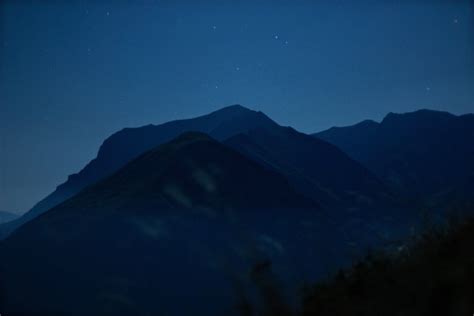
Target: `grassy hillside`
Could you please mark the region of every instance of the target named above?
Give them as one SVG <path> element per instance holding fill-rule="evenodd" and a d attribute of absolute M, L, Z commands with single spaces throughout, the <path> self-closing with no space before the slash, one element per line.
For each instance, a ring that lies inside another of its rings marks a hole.
<path fill-rule="evenodd" d="M 414 240 L 411 245 L 400 247 L 397 254 L 371 254 L 364 260 L 356 264 L 348 271 L 340 271 L 334 278 L 310 287 L 305 290 L 302 314 L 304 316 L 372 315 L 415 315 L 472 315 L 474 311 L 474 218 L 461 224 L 452 224 L 442 229 L 431 230 Z"/>
<path fill-rule="evenodd" d="M 474 311 L 474 218 L 462 221 L 453 220 L 445 226 L 430 229 L 389 253 L 385 252 L 371 253 L 348 269 L 339 271 L 336 275 L 312 285 L 307 285 L 303 290 L 303 299 L 299 307 L 290 307 L 282 294 L 282 289 L 272 276 L 270 263 L 255 268 L 251 273 L 257 287 L 260 291 L 262 306 L 251 306 L 245 301 L 240 310 L 242 316 L 403 316 L 426 316 L 437 315 L 456 316 L 473 315 Z"/>

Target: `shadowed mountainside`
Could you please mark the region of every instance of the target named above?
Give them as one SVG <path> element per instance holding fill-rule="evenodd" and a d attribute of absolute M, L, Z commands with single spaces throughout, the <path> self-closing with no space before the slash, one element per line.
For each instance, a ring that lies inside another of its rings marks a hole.
<path fill-rule="evenodd" d="M 336 127 L 313 135 L 339 147 L 351 157 L 365 166 L 398 191 L 410 197 L 417 197 L 426 198 L 438 194 L 443 194 L 460 186 L 474 175 L 474 114 L 456 116 L 449 113 L 427 110 L 421 110 L 415 112 L 400 114 L 389 113 L 380 124 L 372 121 L 365 121 L 355 125 L 346 127 Z"/>
<path fill-rule="evenodd" d="M 152 125 L 137 128 L 125 129 L 116 133 L 103 142 L 96 158 L 77 174 L 70 176 L 68 180 L 18 220 L 0 226 L 0 237 L 4 237 L 26 222 L 76 194 L 86 187 L 111 174 L 131 160 L 146 151 L 175 137 L 184 131 L 198 131 L 203 132 L 220 141 L 230 140 L 226 142 L 233 148 L 256 161 L 268 167 L 270 165 L 290 179 L 294 189 L 328 208 L 340 207 L 367 210 L 368 208 L 379 209 L 393 206 L 393 200 L 389 191 L 375 176 L 336 147 L 318 140 L 289 128 L 281 127 L 262 113 L 234 105 L 198 118 L 171 122 L 156 126 Z M 263 149 L 266 155 L 261 156 Z M 251 141 L 254 145 L 248 146 Z M 257 146 L 257 151 L 252 151 Z"/>
<path fill-rule="evenodd" d="M 361 165 L 342 153 L 340 149 L 328 143 L 297 131 L 289 127 L 278 127 L 269 128 L 257 128 L 230 138 L 224 142 L 231 147 L 258 162 L 285 175 L 299 192 L 303 193 L 307 196 L 315 199 L 328 208 L 332 208 L 336 206 L 354 209 L 359 208 L 367 209 L 372 208 L 391 207 L 395 204 L 388 188 L 375 176 Z"/>
<path fill-rule="evenodd" d="M 197 119 L 166 123 L 174 127 L 150 126 L 118 132 L 104 142 L 97 157 L 77 175 L 70 177 L 64 188 L 74 188 L 68 198 L 60 188 L 46 200 L 58 204 L 20 227 L 0 244 L 0 312 L 10 315 L 34 314 L 107 315 L 189 314 L 193 313 L 234 315 L 239 312 L 231 306 L 239 300 L 259 306 L 255 296 L 255 283 L 266 293 L 273 281 L 255 277 L 254 270 L 271 266 L 273 272 L 293 286 L 304 280 L 315 280 L 338 267 L 344 266 L 368 247 L 379 247 L 389 243 L 389 249 L 397 249 L 399 236 L 405 236 L 413 221 L 393 207 L 394 195 L 376 175 L 329 143 L 276 124 L 263 114 L 236 105 Z M 469 122 L 457 126 L 469 135 L 471 116 L 454 117 L 445 113 L 422 111 L 409 123 L 395 115 L 388 115 L 381 124 L 368 121 L 361 123 L 350 137 L 343 133 L 348 146 L 364 147 L 364 139 L 378 139 L 381 129 L 390 135 L 391 145 L 371 153 L 387 159 L 406 159 L 402 169 L 391 170 L 409 178 L 404 193 L 435 196 L 442 202 L 462 200 L 472 195 L 473 178 L 469 177 L 471 148 L 464 139 L 450 142 L 451 152 L 438 148 L 432 139 L 415 149 L 411 144 L 400 148 L 395 139 L 409 140 L 418 129 L 439 135 L 441 142 L 448 137 L 438 128 L 455 117 Z M 374 272 L 379 270 L 359 265 L 320 292 L 320 286 L 312 289 L 306 301 L 305 312 L 339 315 L 336 296 L 365 310 L 364 296 L 345 297 L 355 286 L 368 294 L 372 285 L 382 293 L 385 285 Z M 426 163 L 429 167 L 448 168 L 453 174 L 443 169 L 429 189 L 419 191 L 418 186 L 434 179 L 422 171 L 418 174 L 404 172 L 430 158 L 426 151 L 440 153 L 445 159 L 435 157 Z M 201 129 L 202 120 L 209 120 L 207 132 L 221 136 L 213 138 L 201 132 L 187 132 L 168 142 L 178 130 Z M 401 184 L 381 173 L 394 189 Z M 428 262 L 422 253 L 407 260 Z M 420 116 L 431 119 L 418 125 Z M 450 162 L 460 164 L 450 169 L 445 164 Z M 412 286 L 402 282 L 395 287 Z M 430 259 L 443 261 L 434 255 Z M 388 167 L 380 161 L 383 170 Z M 453 259 L 460 254 L 452 252 Z"/>
<path fill-rule="evenodd" d="M 176 137 L 180 134 L 187 131 L 196 131 L 203 132 L 218 140 L 222 140 L 246 130 L 261 126 L 276 126 L 278 125 L 262 113 L 250 110 L 238 105 L 230 106 L 200 117 L 169 122 L 159 125 L 151 125 L 135 128 L 126 128 L 114 134 L 105 140 L 98 152 L 97 157 L 90 162 L 78 173 L 69 176 L 66 182 L 58 186 L 55 191 L 39 202 L 30 210 L 15 221 L 0 226 L 0 238 L 4 238 L 18 227 L 76 194 L 89 185 L 111 174 L 139 155 L 151 149 Z"/>
<path fill-rule="evenodd" d="M 263 258 L 276 256 L 276 263 L 306 256 L 300 248 L 306 237 L 304 223 L 320 217 L 317 204 L 293 191 L 283 176 L 262 166 L 203 134 L 187 133 L 140 156 L 112 175 L 22 226 L 2 243 L 1 279 L 2 313 L 9 315 L 44 313 L 75 315 L 91 314 L 98 315 L 148 315 L 153 313 L 188 314 L 198 310 L 215 312 L 232 306 L 232 284 L 245 283 L 246 271 Z M 183 304 L 179 303 L 184 297 L 192 297 Z M 231 315 L 230 311 L 221 311 L 217 313 Z M 322 226 L 318 231 L 323 235 L 325 231 Z"/>

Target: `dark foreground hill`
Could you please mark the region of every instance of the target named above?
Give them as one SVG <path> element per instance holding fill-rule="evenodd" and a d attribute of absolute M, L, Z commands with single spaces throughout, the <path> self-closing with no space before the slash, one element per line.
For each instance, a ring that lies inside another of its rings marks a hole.
<path fill-rule="evenodd" d="M 474 176 L 474 114 L 457 116 L 444 112 L 421 110 L 412 113 L 398 114 L 390 113 L 379 123 L 371 121 L 365 121 L 352 126 L 333 128 L 313 135 L 339 147 L 351 157 L 361 163 L 398 191 L 410 197 L 429 199 L 434 196 L 443 195 L 462 186 Z"/>
<path fill-rule="evenodd" d="M 392 256 L 380 254 L 371 256 L 357 264 L 350 270 L 342 271 L 333 279 L 315 286 L 308 289 L 303 305 L 302 316 L 385 315 L 389 316 L 402 315 L 410 316 L 431 315 L 447 315 L 456 316 L 471 315 L 474 308 L 474 254 L 472 250 L 474 246 L 474 221 L 470 220 L 465 223 L 450 228 L 446 231 L 433 231 L 425 234 L 417 239 L 414 245 L 401 248 L 398 255 Z"/>
<path fill-rule="evenodd" d="M 143 154 L 112 175 L 22 226 L 1 244 L 0 313 L 7 315 L 191 315 L 233 315 L 233 307 L 248 288 L 248 272 L 262 261 L 271 260 L 284 271 L 298 271 L 292 264 L 306 261 L 311 254 L 302 250 L 302 244 L 316 244 L 331 231 L 319 223 L 319 206 L 295 192 L 280 174 L 269 170 L 203 134 L 187 132 L 171 142 Z M 312 225 L 316 226 L 316 237 Z"/>

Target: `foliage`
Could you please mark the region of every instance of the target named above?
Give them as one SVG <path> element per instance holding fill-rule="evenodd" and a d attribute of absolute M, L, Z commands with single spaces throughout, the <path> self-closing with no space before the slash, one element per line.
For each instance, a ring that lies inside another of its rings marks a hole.
<path fill-rule="evenodd" d="M 441 228 L 433 228 L 419 236 L 407 245 L 398 248 L 396 253 L 372 253 L 347 271 L 340 271 L 334 278 L 306 288 L 303 301 L 302 316 L 375 315 L 415 315 L 472 315 L 474 308 L 474 218 L 463 222 L 453 221 Z"/>

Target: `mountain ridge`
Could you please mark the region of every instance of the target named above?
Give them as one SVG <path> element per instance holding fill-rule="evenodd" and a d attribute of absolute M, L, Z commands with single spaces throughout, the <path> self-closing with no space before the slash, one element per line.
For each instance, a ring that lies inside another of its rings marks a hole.
<path fill-rule="evenodd" d="M 219 141 L 224 142 L 236 135 L 259 129 L 266 132 L 260 139 L 259 147 L 264 146 L 275 153 L 267 152 L 267 158 L 279 161 L 280 167 L 286 165 L 285 175 L 293 178 L 293 188 L 304 192 L 318 203 L 324 202 L 331 207 L 339 203 L 333 203 L 339 199 L 347 205 L 351 201 L 366 201 L 366 205 L 375 199 L 372 193 L 380 191 L 383 186 L 364 186 L 360 188 L 353 184 L 351 188 L 344 189 L 345 183 L 354 180 L 361 184 L 366 180 L 377 182 L 374 175 L 350 158 L 336 147 L 324 141 L 314 139 L 289 127 L 281 127 L 262 112 L 248 109 L 240 105 L 233 105 L 196 118 L 173 121 L 158 125 L 148 125 L 136 128 L 125 128 L 113 134 L 104 141 L 98 151 L 97 157 L 92 160 L 79 172 L 68 177 L 66 182 L 58 186 L 56 190 L 38 203 L 28 212 L 18 219 L 7 224 L 0 226 L 0 237 L 4 238 L 20 226 L 51 208 L 70 198 L 88 186 L 112 174 L 142 153 L 171 140 L 186 131 L 193 131 L 205 133 Z M 333 176 L 328 174 L 328 170 L 333 170 L 336 174 L 341 175 L 338 169 L 346 168 L 348 178 L 338 177 L 339 182 L 332 181 Z M 313 170 L 310 177 L 305 177 L 303 169 Z M 310 152 L 314 161 L 307 157 L 307 152 Z M 294 176 L 292 170 L 298 170 L 298 175 Z M 305 186 L 314 188 L 308 190 Z M 321 166 L 310 166 L 316 164 Z M 287 141 L 291 143 L 285 145 Z"/>
<path fill-rule="evenodd" d="M 332 128 L 312 135 L 332 143 L 340 148 L 351 157 L 369 169 L 394 188 L 409 195 L 418 196 L 426 196 L 451 187 L 462 181 L 467 176 L 474 172 L 474 164 L 470 162 L 474 159 L 474 114 L 455 115 L 450 113 L 423 109 L 418 111 L 400 114 L 390 113 L 379 123 L 364 124 L 360 123 L 345 127 Z"/>
<path fill-rule="evenodd" d="M 236 150 L 263 164 L 267 164 L 287 176 L 297 189 L 301 192 L 306 192 L 307 196 L 315 198 L 319 202 L 329 207 L 340 205 L 355 207 L 362 201 L 364 196 L 369 200 L 383 199 L 381 195 L 385 195 L 387 203 L 391 194 L 377 178 L 367 169 L 344 154 L 338 147 L 297 131 L 290 127 L 279 127 L 274 129 L 258 128 L 232 137 L 223 142 Z M 358 202 L 356 196 L 361 198 Z"/>
<path fill-rule="evenodd" d="M 98 151 L 97 156 L 77 173 L 68 176 L 67 180 L 58 186 L 53 192 L 37 203 L 27 212 L 15 220 L 0 226 L 0 239 L 4 238 L 18 227 L 42 213 L 75 195 L 88 185 L 106 176 L 110 175 L 122 166 L 140 154 L 177 136 L 182 132 L 195 130 L 208 133 L 213 137 L 222 140 L 247 128 L 251 128 L 257 125 L 272 126 L 277 124 L 261 112 L 248 109 L 240 105 L 232 105 L 198 117 L 172 121 L 157 125 L 151 124 L 134 128 L 126 128 L 114 133 L 104 140 Z"/>
<path fill-rule="evenodd" d="M 40 311 L 48 311 L 54 314 L 80 315 L 87 311 L 93 315 L 116 315 L 131 309 L 135 315 L 151 311 L 161 312 L 167 307 L 186 310 L 186 314 L 196 307 L 211 308 L 210 298 L 220 294 L 229 307 L 232 303 L 232 283 L 262 257 L 273 256 L 279 257 L 297 246 L 305 227 L 301 222 L 318 219 L 319 209 L 317 204 L 294 191 L 282 175 L 266 169 L 259 164 L 202 133 L 188 132 L 141 155 L 110 176 L 86 188 L 76 195 L 21 226 L 1 243 L 2 259 L 0 263 L 2 299 L 1 312 L 11 314 L 34 314 Z M 210 293 L 183 306 L 177 303 L 184 293 L 192 294 L 199 290 L 205 281 Z M 282 227 L 298 233 L 288 234 Z M 109 310 L 111 304 L 120 310 Z M 123 284 L 127 285 L 127 291 L 123 294 Z M 55 282 L 44 282 L 54 277 Z M 126 302 L 116 297 L 127 297 Z M 292 250 L 296 256 L 300 251 Z"/>

